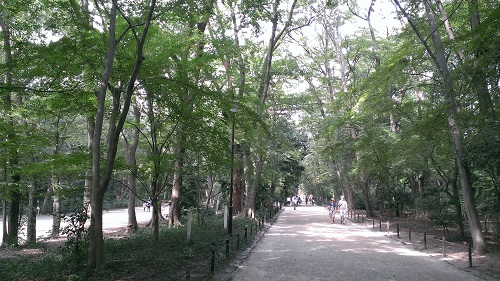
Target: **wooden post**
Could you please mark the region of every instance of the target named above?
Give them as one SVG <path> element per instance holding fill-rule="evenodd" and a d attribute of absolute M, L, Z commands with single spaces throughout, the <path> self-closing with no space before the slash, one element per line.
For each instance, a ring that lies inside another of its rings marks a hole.
<path fill-rule="evenodd" d="M 426 232 L 424 232 L 424 238 L 423 236 L 424 242 L 424 249 L 427 249 L 427 243 Z"/>
<path fill-rule="evenodd" d="M 397 229 L 397 238 L 400 238 L 400 235 L 399 224 L 396 225 Z"/>
<path fill-rule="evenodd" d="M 375 227 L 374 224 L 375 220 L 373 218 L 372 222 L 373 228 Z"/>
<path fill-rule="evenodd" d="M 409 228 L 409 241 L 411 244 L 411 228 Z"/>

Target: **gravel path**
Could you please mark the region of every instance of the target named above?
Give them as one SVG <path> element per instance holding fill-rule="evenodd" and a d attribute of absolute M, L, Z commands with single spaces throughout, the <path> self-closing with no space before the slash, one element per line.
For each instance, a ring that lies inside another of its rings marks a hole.
<path fill-rule="evenodd" d="M 221 280 L 246 281 L 258 281 L 333 280 L 337 278 L 344 280 L 403 280 L 407 281 L 416 280 L 420 281 L 425 280 L 455 281 L 462 280 L 483 280 L 465 271 L 455 268 L 445 262 L 413 249 L 385 236 L 383 232 L 373 231 L 365 226 L 352 223 L 348 220 L 346 225 L 340 225 L 338 216 L 335 224 L 330 224 L 327 210 L 317 206 L 299 206 L 296 211 L 289 207 L 282 211 L 278 219 L 261 239 L 246 259 L 242 261 L 234 271 L 226 274 Z"/>
<path fill-rule="evenodd" d="M 125 207 L 121 209 L 105 210 L 103 213 L 103 230 L 104 232 L 118 228 L 126 228 L 128 221 L 128 211 Z M 52 215 L 38 215 L 37 218 L 37 232 L 36 236 L 38 240 L 39 239 L 50 237 L 52 226 Z M 144 212 L 143 207 L 135 207 L 136 214 L 136 218 L 139 224 L 147 222 L 151 219 L 151 212 Z M 20 239 L 25 241 L 26 237 L 26 226 L 23 226 L 20 230 Z M 1 230 L 3 226 L 3 222 L 0 218 L 0 241 L 1 241 L 3 234 Z M 64 227 L 65 223 L 63 222 L 61 227 Z"/>

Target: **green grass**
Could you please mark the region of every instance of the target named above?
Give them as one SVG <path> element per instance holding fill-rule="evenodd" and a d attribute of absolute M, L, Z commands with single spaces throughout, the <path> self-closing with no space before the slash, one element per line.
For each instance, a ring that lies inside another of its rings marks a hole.
<path fill-rule="evenodd" d="M 134 280 L 186 280 L 186 274 L 189 273 L 191 280 L 211 280 L 211 270 L 212 250 L 215 250 L 215 271 L 224 269 L 235 256 L 249 246 L 254 240 L 256 226 L 255 221 L 248 219 L 234 219 L 233 224 L 233 234 L 230 238 L 223 226 L 222 218 L 206 218 L 204 226 L 199 226 L 193 221 L 191 239 L 187 242 L 186 226 L 169 229 L 165 226 L 160 226 L 159 241 L 153 241 L 153 235 L 150 229 L 141 229 L 132 235 L 127 237 L 105 239 L 105 256 L 106 262 L 105 271 L 98 276 L 91 274 L 86 271 L 84 254 L 77 254 L 68 247 L 55 251 L 47 252 L 43 255 L 21 256 L 9 258 L 0 258 L 0 279 L 5 281 L 12 280 Z M 226 256 L 226 242 L 229 238 L 229 257 Z M 240 246 L 237 250 L 237 236 L 240 236 Z M 247 240 L 243 237 L 247 226 Z"/>

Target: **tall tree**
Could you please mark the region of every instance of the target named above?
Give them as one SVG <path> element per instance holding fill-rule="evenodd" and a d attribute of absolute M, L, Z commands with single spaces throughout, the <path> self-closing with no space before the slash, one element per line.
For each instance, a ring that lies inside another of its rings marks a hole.
<path fill-rule="evenodd" d="M 17 245 L 18 243 L 19 226 L 20 226 L 19 220 L 21 209 L 21 192 L 19 188 L 21 177 L 18 170 L 19 156 L 15 144 L 17 137 L 17 133 L 15 129 L 14 99 L 13 95 L 15 92 L 13 86 L 13 55 L 10 20 L 13 20 L 7 16 L 12 14 L 2 8 L 0 22 L 0 27 L 2 28 L 3 50 L 4 55 L 3 59 L 6 67 L 3 77 L 3 85 L 2 93 L 3 109 L 6 116 L 4 140 L 9 143 L 8 162 L 8 170 L 10 175 L 7 180 L 9 183 L 6 187 L 6 196 L 9 203 L 8 222 L 4 224 L 4 234 L 2 244 Z"/>
<path fill-rule="evenodd" d="M 487 246 L 482 233 L 478 215 L 474 200 L 472 185 L 468 163 L 465 157 L 465 149 L 463 145 L 462 135 L 458 117 L 456 98 L 455 100 L 454 82 L 448 66 L 447 56 L 439 32 L 439 28 L 430 3 L 423 1 L 424 8 L 430 35 L 433 43 L 433 49 L 427 42 L 414 22 L 413 19 L 401 5 L 398 0 L 393 0 L 408 21 L 420 41 L 424 46 L 428 54 L 432 59 L 439 73 L 442 84 L 442 89 L 446 103 L 448 122 L 451 140 L 454 146 L 454 152 L 458 167 L 461 183 L 465 210 L 469 224 L 470 231 L 473 241 L 474 250 L 478 252 L 487 252 Z"/>
<path fill-rule="evenodd" d="M 116 1 L 109 7 L 105 5 L 99 7 L 107 16 L 108 49 L 104 61 L 104 67 L 99 87 L 96 92 L 97 101 L 92 153 L 92 179 L 91 206 L 91 223 L 89 231 L 90 239 L 88 258 L 88 266 L 97 272 L 101 272 L 104 267 L 104 244 L 102 218 L 104 195 L 111 179 L 117 152 L 119 138 L 128 113 L 135 87 L 136 81 L 144 59 L 143 51 L 156 6 L 156 1 L 152 0 L 146 8 L 147 13 L 141 25 L 143 30 L 138 33 L 137 26 L 123 12 Z M 128 24 L 122 35 L 123 36 L 129 31 L 133 31 L 133 39 L 136 44 L 136 59 L 125 89 L 119 87 L 110 87 L 114 61 L 118 46 L 123 37 L 117 37 L 117 17 L 119 13 Z M 108 127 L 104 127 L 104 117 L 106 113 L 106 99 L 109 86 L 111 91 L 110 117 Z M 106 144 L 105 156 L 101 155 L 101 144 L 104 140 Z M 107 129 L 107 135 L 103 141 L 102 134 Z"/>

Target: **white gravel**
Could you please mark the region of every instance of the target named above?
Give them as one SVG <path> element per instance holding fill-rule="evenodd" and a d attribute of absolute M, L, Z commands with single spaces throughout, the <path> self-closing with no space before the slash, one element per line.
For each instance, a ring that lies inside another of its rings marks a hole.
<path fill-rule="evenodd" d="M 340 225 L 338 216 L 335 224 L 331 224 L 328 217 L 328 211 L 318 206 L 307 206 L 303 205 L 294 210 L 288 207 L 282 212 L 277 220 L 257 244 L 246 259 L 241 262 L 234 271 L 225 275 L 221 280 L 248 281 L 255 281 L 336 280 L 400 280 L 409 281 L 438 280 L 442 281 L 475 280 L 482 280 L 466 272 L 454 267 L 439 259 L 417 251 L 385 236 L 386 232 L 372 231 L 370 226 L 353 223 L 348 220 L 346 225 Z"/>
<path fill-rule="evenodd" d="M 128 223 L 128 212 L 126 208 L 121 208 L 123 209 L 105 210 L 103 213 L 103 231 L 119 227 L 126 227 Z M 37 239 L 40 239 L 49 237 L 51 232 L 52 226 L 52 215 L 38 215 L 37 218 Z M 136 217 L 139 224 L 147 222 L 151 219 L 151 212 L 144 212 L 143 207 L 136 207 Z M 20 228 L 20 235 L 19 235 L 22 240 L 26 240 L 26 227 L 25 225 Z M 3 231 L 1 231 L 3 228 L 3 221 L 0 219 L 0 242 L 3 235 Z M 63 223 L 62 227 L 65 225 Z"/>

